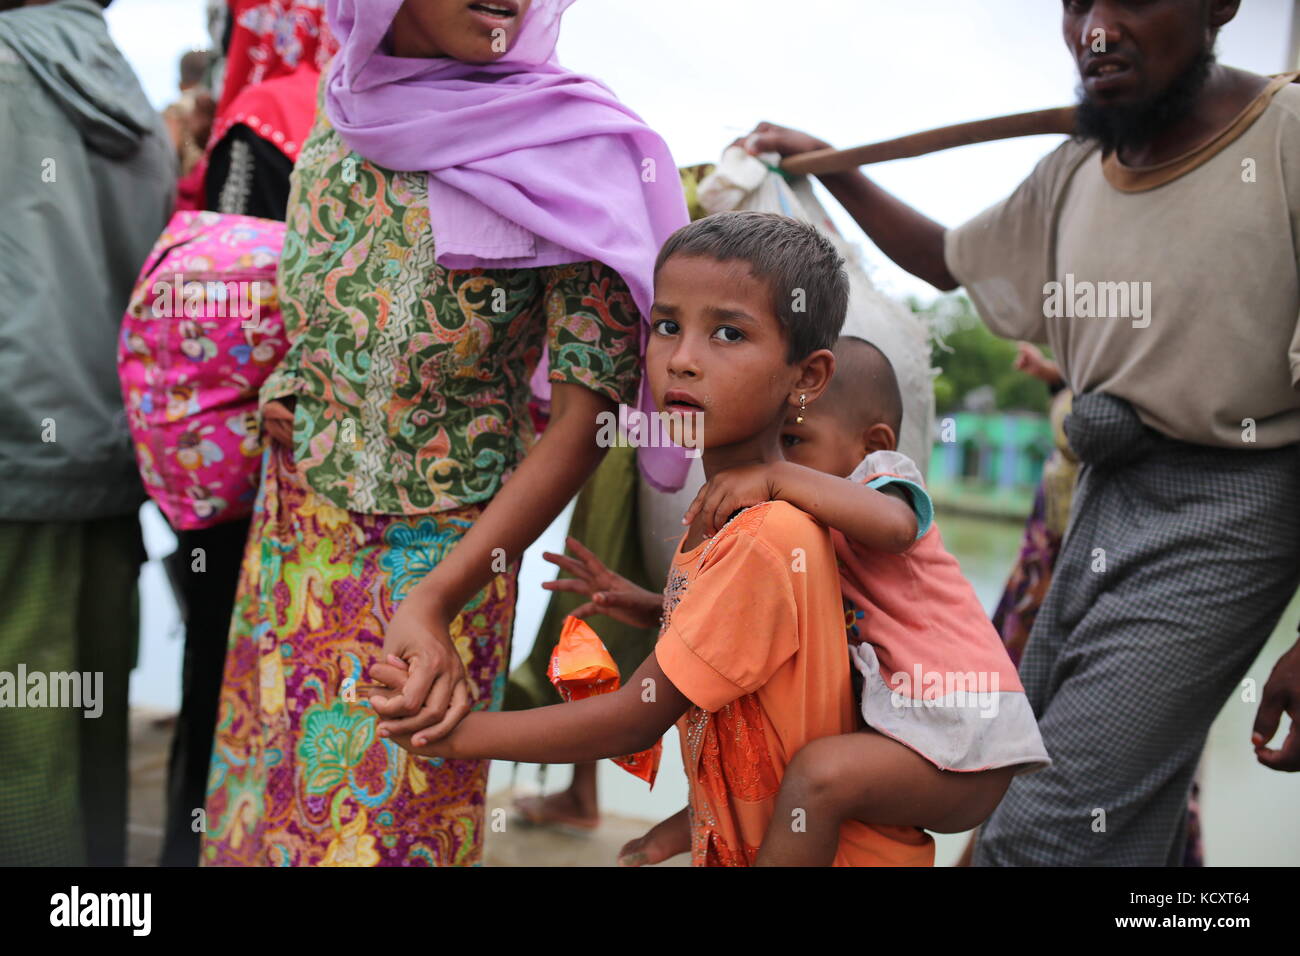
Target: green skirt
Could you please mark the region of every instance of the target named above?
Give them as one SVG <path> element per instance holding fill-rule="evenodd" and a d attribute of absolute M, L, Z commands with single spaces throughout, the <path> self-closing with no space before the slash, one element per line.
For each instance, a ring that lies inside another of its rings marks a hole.
<path fill-rule="evenodd" d="M 129 712 L 129 676 L 137 654 L 138 616 L 137 578 L 145 556 L 137 514 L 84 521 L 0 522 L 0 736 L 0 865 L 123 866 L 126 860 Z"/>

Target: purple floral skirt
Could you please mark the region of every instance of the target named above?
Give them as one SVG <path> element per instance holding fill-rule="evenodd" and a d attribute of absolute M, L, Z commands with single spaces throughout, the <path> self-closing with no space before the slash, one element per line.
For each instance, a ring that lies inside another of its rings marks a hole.
<path fill-rule="evenodd" d="M 405 595 L 465 534 L 485 507 L 479 504 L 434 514 L 408 516 L 359 514 L 340 509 L 311 489 L 293 468 L 288 454 L 273 445 L 264 458 L 262 482 L 245 553 L 228 645 L 205 811 L 203 865 L 346 866 L 480 864 L 488 762 L 416 758 L 376 735 L 377 718 L 355 691 L 355 684 L 368 682 L 368 666 L 381 659 L 384 628 Z M 518 560 L 467 604 L 450 629 L 477 696 L 476 709 L 500 709 L 517 592 Z"/>

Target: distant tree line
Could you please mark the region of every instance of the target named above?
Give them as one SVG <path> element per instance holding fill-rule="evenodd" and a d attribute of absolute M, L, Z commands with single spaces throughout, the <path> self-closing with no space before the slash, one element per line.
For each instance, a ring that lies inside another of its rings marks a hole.
<path fill-rule="evenodd" d="M 950 412 L 966 408 L 968 396 L 978 388 L 986 399 L 991 385 L 993 407 L 999 411 L 1027 411 L 1047 414 L 1050 395 L 1044 383 L 1012 367 L 1018 348 L 1016 342 L 993 336 L 980 320 L 970 300 L 964 294 L 954 293 L 924 303 L 913 296 L 907 301 L 912 311 L 924 317 L 933 331 L 932 364 L 941 370 L 934 383 L 937 412 Z"/>

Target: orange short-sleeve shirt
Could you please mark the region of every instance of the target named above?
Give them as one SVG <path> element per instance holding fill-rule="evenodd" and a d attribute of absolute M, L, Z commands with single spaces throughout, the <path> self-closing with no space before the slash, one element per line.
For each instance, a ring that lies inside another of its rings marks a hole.
<path fill-rule="evenodd" d="M 752 865 L 770 820 L 785 768 L 798 750 L 812 739 L 857 730 L 835 554 L 827 528 L 787 502 L 771 501 L 744 510 L 708 541 L 674 556 L 665 593 L 663 622 L 655 653 L 664 674 L 694 704 L 678 723 L 689 782 L 693 864 L 698 865 Z M 917 828 L 870 826 L 852 820 L 842 827 L 835 865 L 933 865 L 934 840 Z"/>

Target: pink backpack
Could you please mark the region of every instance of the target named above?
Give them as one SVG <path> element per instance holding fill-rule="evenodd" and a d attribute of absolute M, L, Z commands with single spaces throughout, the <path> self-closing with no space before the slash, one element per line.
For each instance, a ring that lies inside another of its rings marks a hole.
<path fill-rule="evenodd" d="M 145 487 L 176 531 L 204 528 L 250 515 L 257 488 L 262 443 L 258 410 L 258 389 L 288 349 L 276 292 L 276 271 L 286 230 L 283 222 L 203 211 L 177 212 L 155 245 L 133 291 L 119 337 L 118 368 L 139 468 Z"/>

